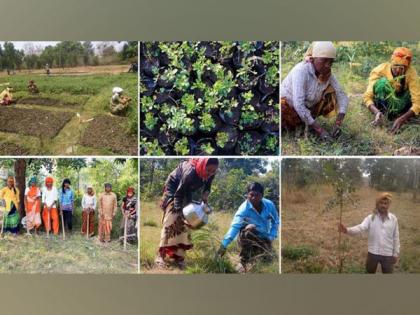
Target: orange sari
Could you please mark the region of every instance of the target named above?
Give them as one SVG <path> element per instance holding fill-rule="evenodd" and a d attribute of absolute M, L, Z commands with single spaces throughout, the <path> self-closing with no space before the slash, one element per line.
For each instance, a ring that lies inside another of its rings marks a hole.
<path fill-rule="evenodd" d="M 26 199 L 26 223 L 28 227 L 29 231 L 30 230 L 34 228 L 37 229 L 40 227 L 41 223 L 41 217 L 40 212 L 41 208 L 40 199 L 40 191 L 39 187 L 34 186 L 36 187 L 30 187 L 28 192 L 25 197 Z"/>

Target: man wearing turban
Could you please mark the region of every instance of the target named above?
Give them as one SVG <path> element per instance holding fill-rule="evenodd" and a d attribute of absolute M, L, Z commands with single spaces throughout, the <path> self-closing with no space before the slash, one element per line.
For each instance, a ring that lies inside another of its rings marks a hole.
<path fill-rule="evenodd" d="M 394 264 L 398 261 L 400 248 L 398 221 L 395 215 L 388 211 L 391 203 L 392 197 L 390 193 L 380 193 L 376 200 L 376 205 L 374 211 L 364 219 L 361 224 L 351 227 L 346 227 L 341 224 L 337 225 L 340 232 L 350 235 L 357 235 L 367 231 L 368 235 L 368 251 L 366 263 L 366 269 L 367 273 L 376 273 L 378 264 L 382 265 L 381 266 L 382 273 L 393 273 Z"/>

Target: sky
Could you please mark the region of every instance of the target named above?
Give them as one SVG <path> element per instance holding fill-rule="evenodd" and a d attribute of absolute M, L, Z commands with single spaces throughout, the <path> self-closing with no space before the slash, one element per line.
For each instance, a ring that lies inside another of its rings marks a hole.
<path fill-rule="evenodd" d="M 25 47 L 28 43 L 32 43 L 34 47 L 40 46 L 43 48 L 50 45 L 53 46 L 60 42 L 58 41 L 30 41 L 32 42 L 26 41 L 12 41 L 16 49 L 20 50 L 25 48 Z M 125 42 L 125 41 L 118 42 L 116 41 L 110 41 L 106 43 L 108 43 L 113 45 L 117 51 L 121 50 Z M 93 44 L 96 49 L 97 44 L 102 43 L 99 41 L 92 41 Z M 0 44 L 3 45 L 5 41 L 0 41 Z"/>

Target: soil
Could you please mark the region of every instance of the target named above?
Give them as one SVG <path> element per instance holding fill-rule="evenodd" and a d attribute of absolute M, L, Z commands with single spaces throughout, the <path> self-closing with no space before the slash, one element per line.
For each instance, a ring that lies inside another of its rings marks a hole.
<path fill-rule="evenodd" d="M 74 115 L 73 113 L 63 112 L 56 112 L 34 109 L 24 109 L 9 107 L 4 108 L 0 108 L 0 131 L 9 132 L 38 137 L 43 136 L 50 138 L 55 137 L 68 121 L 69 122 Z"/>
<path fill-rule="evenodd" d="M 96 118 L 91 122 L 89 124 L 82 136 L 81 141 L 81 145 L 100 149 L 104 148 L 116 153 L 126 155 L 137 155 L 137 139 L 136 135 L 129 135 L 123 124 L 126 123 L 126 118 L 107 115 L 103 115 Z"/>
<path fill-rule="evenodd" d="M 31 97 L 33 98 L 25 98 L 18 100 L 18 104 L 28 104 L 35 105 L 54 106 L 78 106 L 78 103 L 64 102 L 63 101 L 49 98 L 35 97 Z"/>
<path fill-rule="evenodd" d="M 10 156 L 29 155 L 30 153 L 30 151 L 20 146 L 13 143 L 5 142 L 4 143 L 0 143 L 0 155 L 5 156 Z"/>

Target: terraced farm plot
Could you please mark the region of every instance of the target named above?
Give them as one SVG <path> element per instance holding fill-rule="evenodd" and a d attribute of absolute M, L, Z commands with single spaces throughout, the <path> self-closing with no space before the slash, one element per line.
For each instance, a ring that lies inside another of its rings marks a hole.
<path fill-rule="evenodd" d="M 66 102 L 61 100 L 49 98 L 39 97 L 32 97 L 28 98 L 19 99 L 18 104 L 30 104 L 34 105 L 53 106 L 70 106 L 72 107 L 79 106 L 79 104 L 71 102 Z"/>
<path fill-rule="evenodd" d="M 51 138 L 57 135 L 59 132 L 74 115 L 73 113 L 65 112 L 56 112 L 44 110 L 30 109 L 25 109 L 10 107 L 0 109 L 0 131 L 7 132 L 11 132 L 31 136 L 44 137 Z"/>
<path fill-rule="evenodd" d="M 125 73 L 127 65 L 109 67 L 100 66 L 88 68 L 84 67 L 63 69 L 55 69 L 53 76 L 47 76 L 38 71 L 26 71 L 18 72 L 14 75 L 5 77 L 0 75 L 0 85 L 10 85 L 13 89 L 13 94 L 16 104 L 0 108 L 0 155 L 18 155 L 22 154 L 33 155 L 110 155 L 114 154 L 129 155 L 137 155 L 137 129 L 138 121 L 137 116 L 138 84 L 137 75 L 130 73 Z M 123 87 L 124 93 L 132 99 L 128 113 L 126 117 L 113 117 L 109 114 L 112 89 L 116 86 Z M 39 88 L 40 94 L 31 94 L 27 89 L 27 84 L 30 80 L 34 80 Z M 84 75 L 78 75 L 81 70 Z M 101 118 L 107 115 L 111 118 Z"/>

